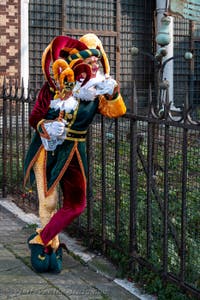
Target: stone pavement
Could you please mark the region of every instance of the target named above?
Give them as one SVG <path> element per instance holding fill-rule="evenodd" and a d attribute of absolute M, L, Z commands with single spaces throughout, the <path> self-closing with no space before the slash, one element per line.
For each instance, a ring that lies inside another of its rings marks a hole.
<path fill-rule="evenodd" d="M 0 198 L 0 300 L 8 299 L 23 300 L 27 299 L 32 300 L 38 299 L 41 300 L 65 299 L 78 300 L 106 300 L 113 299 L 117 300 L 146 299 L 153 299 L 146 296 L 137 297 L 114 281 L 114 275 L 111 270 L 110 276 L 105 276 L 95 268 L 95 263 L 98 265 L 98 260 L 93 259 L 94 263 L 85 263 L 84 264 L 82 258 L 76 259 L 77 253 L 70 255 L 64 252 L 63 259 L 63 269 L 61 273 L 57 275 L 49 273 L 40 274 L 33 271 L 30 262 L 30 252 L 26 243 L 27 238 L 34 232 L 33 225 L 29 224 L 21 218 L 19 218 L 18 208 L 10 200 L 11 207 L 14 208 L 14 213 L 5 205 L 6 201 Z M 87 261 L 87 253 L 85 253 L 86 257 L 85 261 Z M 30 214 L 27 218 L 31 219 Z M 110 266 L 108 268 L 113 269 Z"/>

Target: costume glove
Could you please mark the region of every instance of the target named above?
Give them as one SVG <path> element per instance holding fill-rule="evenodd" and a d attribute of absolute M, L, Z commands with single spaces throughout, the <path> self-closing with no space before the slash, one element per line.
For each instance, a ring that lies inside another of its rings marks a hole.
<path fill-rule="evenodd" d="M 114 90 L 118 85 L 116 81 L 110 77 L 109 78 L 101 77 L 96 77 L 98 78 L 93 78 L 87 82 L 84 86 L 81 86 L 81 83 L 77 82 L 73 90 L 73 96 L 76 98 L 80 98 L 81 100 L 90 101 L 94 100 L 98 95 L 102 95 L 106 94 L 111 95 L 113 94 Z"/>
<path fill-rule="evenodd" d="M 61 137 L 63 135 L 65 128 L 65 123 L 61 121 L 52 121 L 54 122 L 50 122 L 44 123 L 44 126 L 46 130 L 50 137 Z"/>
<path fill-rule="evenodd" d="M 82 87 L 80 82 L 77 82 L 73 90 L 73 96 L 76 98 L 80 98 L 82 100 L 87 101 L 91 101 L 95 99 L 96 95 L 96 91 L 92 85 L 91 86 L 87 86 L 87 84 L 83 86 Z"/>
<path fill-rule="evenodd" d="M 102 81 L 95 84 L 96 90 L 96 95 L 100 95 L 107 94 L 112 95 L 114 91 L 115 87 L 119 86 L 118 85 L 116 81 L 110 77 Z"/>
<path fill-rule="evenodd" d="M 45 138 L 41 136 L 41 140 L 45 150 L 50 151 L 54 151 L 58 145 L 61 145 L 64 141 L 66 137 L 65 123 L 64 120 L 62 121 L 58 121 L 48 122 L 44 123 L 44 126 L 50 138 L 50 139 Z"/>

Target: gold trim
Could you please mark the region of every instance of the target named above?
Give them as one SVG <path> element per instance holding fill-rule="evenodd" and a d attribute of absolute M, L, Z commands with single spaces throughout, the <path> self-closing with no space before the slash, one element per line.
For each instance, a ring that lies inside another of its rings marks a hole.
<path fill-rule="evenodd" d="M 46 120 L 44 119 L 40 120 L 37 124 L 37 129 L 39 132 L 39 126 Z"/>
<path fill-rule="evenodd" d="M 78 58 L 82 58 L 83 57 L 79 54 L 81 53 L 76 53 L 76 55 Z"/>
<path fill-rule="evenodd" d="M 87 186 L 87 181 L 85 173 L 84 168 L 82 161 L 81 156 L 78 150 L 78 147 L 76 147 L 76 152 L 75 150 L 79 164 L 83 177 L 83 178 L 85 182 L 85 189 Z"/>
<path fill-rule="evenodd" d="M 81 142 L 85 142 L 86 140 L 86 138 L 78 138 L 66 137 L 65 139 L 67 140 Z"/>
<path fill-rule="evenodd" d="M 70 129 L 67 129 L 68 132 L 73 133 L 82 134 L 86 134 L 87 132 L 87 130 L 83 131 L 74 130 L 69 128 Z"/>
<path fill-rule="evenodd" d="M 84 50 L 91 56 L 92 56 L 92 50 L 91 52 L 88 48 L 88 50 Z"/>
<path fill-rule="evenodd" d="M 86 177 L 83 164 L 82 161 L 81 156 L 78 150 L 78 143 L 79 142 L 75 141 L 74 145 L 68 157 L 68 158 L 61 171 L 57 178 L 49 189 L 50 190 L 47 190 L 47 186 L 45 181 L 45 195 L 46 197 L 50 195 L 52 191 L 61 179 L 64 174 L 66 171 L 75 153 L 76 153 L 79 164 L 83 178 L 86 186 Z M 46 179 L 46 174 L 44 175 L 45 179 Z"/>
<path fill-rule="evenodd" d="M 100 95 L 100 100 L 102 98 L 109 103 L 112 103 L 117 101 L 122 98 L 121 94 L 119 93 L 117 97 L 118 98 L 110 99 L 111 100 L 107 99 L 106 98 L 104 95 Z"/>
<path fill-rule="evenodd" d="M 55 188 L 67 169 L 72 159 L 74 154 L 76 153 L 79 164 L 85 183 L 86 185 L 86 177 L 80 153 L 79 153 L 77 145 L 80 140 L 76 139 L 78 140 L 73 139 L 74 143 L 74 145 L 63 167 L 58 176 L 52 185 L 48 190 L 47 186 L 46 169 L 47 156 L 47 152 L 43 147 L 43 145 L 41 145 L 37 152 L 31 161 L 28 167 L 25 177 L 24 182 L 24 187 L 26 183 L 31 169 L 33 166 L 36 160 L 38 159 L 42 149 L 43 149 L 44 153 L 43 171 L 44 181 L 44 193 L 45 197 L 49 196 L 54 189 Z"/>
<path fill-rule="evenodd" d="M 70 128 L 74 123 L 76 119 L 79 107 L 80 103 L 80 99 L 78 99 L 78 104 L 76 110 L 74 111 L 72 119 L 68 126 L 68 130 L 70 130 Z"/>
<path fill-rule="evenodd" d="M 46 174 L 47 166 L 47 152 L 45 149 L 44 156 L 43 168 L 44 182 L 44 193 L 46 197 L 47 195 L 46 196 L 47 185 L 47 178 Z"/>
<path fill-rule="evenodd" d="M 48 140 L 50 140 L 50 137 L 47 131 L 46 130 L 45 126 L 44 125 L 44 121 L 41 125 L 41 128 L 43 132 L 39 132 L 40 136 L 47 139 Z"/>
<path fill-rule="evenodd" d="M 86 138 L 84 136 L 80 137 L 74 137 L 68 136 L 68 132 L 70 135 L 70 133 L 80 135 L 85 135 L 87 134 L 87 130 L 81 131 L 75 130 L 68 128 L 66 128 L 66 130 L 67 134 L 65 139 L 67 140 L 81 142 L 85 142 L 86 140 Z"/>
<path fill-rule="evenodd" d="M 32 168 L 35 162 L 38 158 L 42 149 L 44 149 L 43 145 L 41 145 L 36 153 L 30 162 L 26 171 L 26 173 L 24 177 L 24 188 L 26 184 L 30 173 L 30 171 Z"/>
<path fill-rule="evenodd" d="M 77 147 L 77 142 L 75 141 L 74 145 L 68 157 L 68 158 L 65 163 L 58 176 L 52 185 L 49 189 L 48 191 L 47 186 L 46 171 L 45 174 L 44 178 L 44 182 L 45 190 L 44 188 L 45 197 L 49 196 L 54 189 L 55 187 L 58 183 L 67 169 L 71 161 L 71 159 L 72 159 Z M 45 163 L 45 170 L 46 168 L 46 161 Z"/>
<path fill-rule="evenodd" d="M 43 260 L 41 261 L 45 260 L 45 256 L 43 256 L 39 254 L 38 257 L 38 259 Z"/>

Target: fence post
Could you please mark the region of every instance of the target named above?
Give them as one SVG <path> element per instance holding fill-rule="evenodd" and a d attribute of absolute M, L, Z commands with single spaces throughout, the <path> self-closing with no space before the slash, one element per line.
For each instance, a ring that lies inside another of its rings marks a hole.
<path fill-rule="evenodd" d="M 134 261 L 136 256 L 137 256 L 137 237 L 136 233 L 137 221 L 136 223 L 137 217 L 137 164 L 137 120 L 131 118 L 130 123 L 130 177 L 130 244 L 129 242 L 130 254 L 131 258 L 132 258 L 130 267 L 133 272 L 135 269 L 135 265 Z M 135 81 L 133 83 L 133 92 L 132 113 L 136 116 L 137 114 L 137 95 Z"/>
<path fill-rule="evenodd" d="M 87 207 L 87 241 L 90 247 L 93 239 L 93 235 L 92 237 L 91 234 L 93 230 L 93 213 L 94 203 L 92 185 L 93 187 L 93 156 L 92 137 L 92 129 L 93 128 L 89 127 L 87 135 L 87 151 L 88 167 L 88 171 L 87 190 L 87 202 L 88 200 Z"/>
<path fill-rule="evenodd" d="M 7 113 L 6 115 L 7 110 L 7 106 L 6 89 L 6 81 L 4 77 L 3 88 L 3 119 L 2 138 L 3 136 L 2 143 L 2 166 L 3 164 L 2 173 L 2 195 L 5 199 L 7 195 L 7 156 Z"/>
<path fill-rule="evenodd" d="M 182 284 L 184 283 L 186 274 L 186 258 L 187 252 L 186 248 L 187 220 L 187 193 L 188 171 L 188 130 L 186 126 L 184 126 L 183 131 L 182 153 L 182 193 L 181 214 L 181 241 L 180 262 L 180 279 Z M 188 94 L 186 93 L 184 104 L 183 115 L 183 119 L 184 125 L 187 125 L 188 118 L 187 114 L 188 108 Z"/>

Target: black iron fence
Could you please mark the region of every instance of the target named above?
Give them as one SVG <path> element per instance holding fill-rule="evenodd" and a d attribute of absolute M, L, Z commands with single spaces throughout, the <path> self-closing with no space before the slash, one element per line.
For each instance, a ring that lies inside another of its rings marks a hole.
<path fill-rule="evenodd" d="M 197 122 L 199 110 L 195 114 L 187 108 L 187 94 L 184 109 L 175 114 L 170 110 L 170 104 L 166 102 L 161 111 L 156 111 L 150 102 L 147 115 L 137 113 L 137 100 L 136 89 L 134 89 L 134 97 L 133 110 L 120 119 L 112 120 L 97 115 L 88 132 L 88 203 L 87 210 L 68 230 L 75 229 L 83 235 L 89 247 L 97 248 L 114 261 L 119 267 L 136 273 L 142 266 L 159 273 L 161 277 L 171 280 L 198 298 L 200 294 L 200 187 L 200 123 Z M 36 193 L 31 193 L 23 189 L 23 164 L 25 155 L 32 133 L 28 123 L 28 117 L 37 92 L 27 91 L 11 83 L 4 86 L 0 98 L 0 142 L 2 154 L 0 161 L 1 190 L 4 197 L 8 194 L 12 194 L 18 203 L 23 203 L 24 207 L 29 203 L 36 203 Z M 151 90 L 149 90 L 149 98 L 151 101 Z"/>

